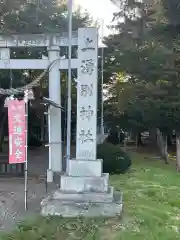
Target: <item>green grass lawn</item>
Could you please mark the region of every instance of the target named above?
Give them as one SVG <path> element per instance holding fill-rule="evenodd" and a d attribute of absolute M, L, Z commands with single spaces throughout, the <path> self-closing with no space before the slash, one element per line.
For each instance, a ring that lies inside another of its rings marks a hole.
<path fill-rule="evenodd" d="M 63 219 L 55 217 L 56 218 L 40 218 L 31 223 L 22 224 L 17 231 L 13 232 L 10 236 L 0 237 L 0 239 L 7 240 L 11 239 L 16 240 L 72 240 L 76 239 L 87 240 L 156 240 L 171 240 L 180 239 L 180 174 L 176 173 L 174 163 L 166 165 L 160 160 L 149 157 L 149 158 L 143 156 L 139 154 L 133 153 L 132 155 L 133 165 L 131 171 L 125 175 L 113 176 L 111 178 L 111 184 L 124 193 L 124 211 L 121 218 L 105 219 Z"/>

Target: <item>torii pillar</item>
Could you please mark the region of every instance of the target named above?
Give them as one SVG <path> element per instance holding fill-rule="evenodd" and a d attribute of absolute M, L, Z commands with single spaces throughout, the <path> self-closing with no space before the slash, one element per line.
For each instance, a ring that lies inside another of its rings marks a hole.
<path fill-rule="evenodd" d="M 49 152 L 49 168 L 47 176 L 48 175 L 51 179 L 53 176 L 53 172 L 61 172 L 62 170 L 62 146 L 61 144 L 62 140 L 61 119 L 61 109 L 50 106 L 50 110 L 49 112 L 50 116 L 49 118 L 50 122 L 49 131 L 49 140 L 50 138 L 49 147 L 50 151 Z M 60 48 L 57 46 L 52 46 L 48 48 L 48 55 L 49 63 L 56 61 L 52 66 L 49 71 L 49 98 L 56 103 L 61 106 L 61 92 L 60 77 L 59 64 L 60 52 Z M 50 182 L 52 181 L 48 179 Z M 53 138 L 53 143 L 52 141 Z"/>

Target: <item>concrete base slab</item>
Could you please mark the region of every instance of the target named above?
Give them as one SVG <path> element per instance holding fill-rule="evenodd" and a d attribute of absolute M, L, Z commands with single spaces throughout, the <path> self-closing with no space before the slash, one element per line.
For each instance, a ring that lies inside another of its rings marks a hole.
<path fill-rule="evenodd" d="M 67 175 L 63 175 L 61 176 L 60 187 L 62 191 L 71 192 L 81 193 L 86 192 L 107 192 L 108 190 L 108 188 L 109 174 L 102 174 L 102 176 L 100 177 L 93 177 L 95 176 L 89 177 L 76 177 Z"/>
<path fill-rule="evenodd" d="M 98 217 L 102 216 L 111 217 L 120 216 L 122 212 L 123 203 L 122 202 L 122 194 L 118 192 L 117 191 L 114 195 L 113 200 L 112 202 L 104 202 L 106 201 L 97 202 L 79 201 L 81 202 L 73 201 L 63 201 L 60 199 L 53 199 L 52 196 L 48 197 L 41 202 L 41 213 L 43 216 L 54 215 L 65 217 L 76 217 L 80 216 L 89 217 Z"/>
<path fill-rule="evenodd" d="M 83 201 L 92 202 L 111 202 L 113 201 L 114 193 L 114 189 L 113 187 L 109 187 L 108 190 L 109 191 L 104 193 L 100 193 L 86 192 L 82 193 L 68 192 L 64 191 L 64 192 L 59 189 L 52 194 L 52 199 L 58 200 L 56 199 L 58 199 L 62 201 L 69 202 L 73 201 L 78 202 L 85 202 Z"/>

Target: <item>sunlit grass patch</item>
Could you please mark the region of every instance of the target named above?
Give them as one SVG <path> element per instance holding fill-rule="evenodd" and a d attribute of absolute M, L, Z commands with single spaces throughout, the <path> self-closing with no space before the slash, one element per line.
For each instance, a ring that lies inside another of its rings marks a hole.
<path fill-rule="evenodd" d="M 123 192 L 124 207 L 122 216 L 120 217 L 108 219 L 101 218 L 97 219 L 86 219 L 82 218 L 70 219 L 65 219 L 57 217 L 49 218 L 39 218 L 34 221 L 24 223 L 14 232 L 7 236 L 1 237 L 0 240 L 23 240 L 27 239 L 34 240 L 60 240 L 58 239 L 67 240 L 81 239 L 84 240 L 165 240 L 173 240 L 180 239 L 180 189 L 179 185 L 180 175 L 177 173 L 173 164 L 166 165 L 162 160 L 149 157 L 139 154 L 133 152 L 132 157 L 133 166 L 131 170 L 127 173 L 123 175 L 115 175 L 110 177 L 110 183 L 118 190 Z"/>

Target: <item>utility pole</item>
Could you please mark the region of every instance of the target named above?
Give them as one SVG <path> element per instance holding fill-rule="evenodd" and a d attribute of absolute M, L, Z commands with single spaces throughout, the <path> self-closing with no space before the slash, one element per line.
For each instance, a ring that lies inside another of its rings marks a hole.
<path fill-rule="evenodd" d="M 66 167 L 67 165 L 67 161 L 69 161 L 71 153 L 71 107 L 71 88 L 72 82 L 71 65 L 72 47 L 72 4 L 73 0 L 68 0 L 68 41 L 69 39 L 68 48 L 68 94 L 67 113 L 67 134 L 66 151 Z"/>
<path fill-rule="evenodd" d="M 104 106 L 103 95 L 104 97 L 103 92 L 104 76 L 104 47 L 102 42 L 101 55 L 101 134 L 104 135 Z M 104 27 L 104 21 L 102 18 L 101 35 L 101 42 L 103 41 Z"/>

